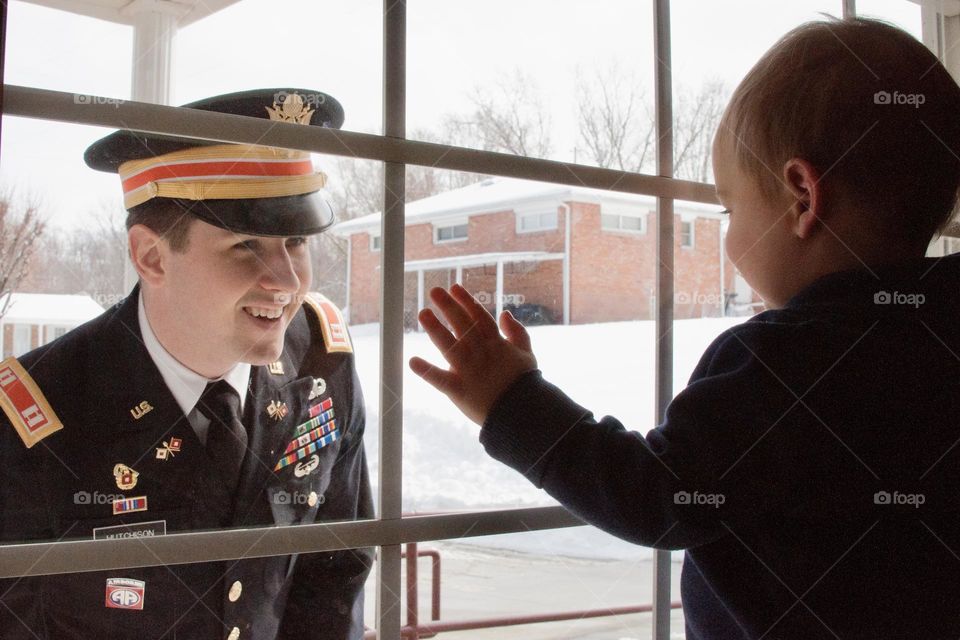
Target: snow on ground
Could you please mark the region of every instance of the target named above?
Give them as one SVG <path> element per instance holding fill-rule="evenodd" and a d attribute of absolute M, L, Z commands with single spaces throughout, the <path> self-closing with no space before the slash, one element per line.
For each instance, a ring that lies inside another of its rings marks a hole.
<path fill-rule="evenodd" d="M 477 439 L 479 428 L 461 415 L 454 405 L 407 368 L 403 380 L 404 445 L 403 460 L 403 503 L 405 512 L 541 506 L 556 504 L 548 495 L 532 486 L 520 474 L 488 457 Z M 654 414 L 655 382 L 654 359 L 655 341 L 653 320 L 580 325 L 530 327 L 533 348 L 544 376 L 597 416 L 613 415 L 628 428 L 645 434 L 660 421 Z M 470 543 L 527 552 L 597 558 L 647 558 L 651 551 L 623 542 L 589 526 L 551 531 L 472 538 Z M 365 438 L 373 483 L 378 483 L 379 387 L 379 325 L 371 324 L 351 327 L 358 367 L 367 408 L 367 429 Z M 720 332 L 745 320 L 741 317 L 679 320 L 674 325 L 674 393 L 682 390 L 704 350 Z M 425 333 L 407 333 L 404 339 L 404 360 L 417 355 L 436 363 L 446 364 Z"/>

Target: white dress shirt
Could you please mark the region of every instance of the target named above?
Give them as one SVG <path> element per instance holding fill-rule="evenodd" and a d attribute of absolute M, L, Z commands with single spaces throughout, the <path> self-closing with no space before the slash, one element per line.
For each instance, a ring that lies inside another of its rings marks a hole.
<path fill-rule="evenodd" d="M 193 371 L 181 363 L 163 347 L 152 330 L 146 315 L 142 294 L 138 301 L 138 315 L 142 338 L 148 352 L 167 386 L 200 440 L 205 445 L 210 421 L 195 407 L 208 383 L 221 379 L 226 380 L 237 392 L 240 398 L 240 411 L 242 415 L 247 393 L 251 370 L 250 363 L 238 363 L 220 378 L 212 380 Z"/>

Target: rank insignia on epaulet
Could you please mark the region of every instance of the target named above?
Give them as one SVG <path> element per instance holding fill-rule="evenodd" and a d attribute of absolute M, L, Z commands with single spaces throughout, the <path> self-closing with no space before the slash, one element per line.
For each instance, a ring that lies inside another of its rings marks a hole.
<path fill-rule="evenodd" d="M 0 362 L 0 406 L 17 431 L 27 448 L 31 447 L 53 433 L 63 428 L 63 425 L 34 381 L 15 358 L 11 357 Z"/>
<path fill-rule="evenodd" d="M 318 293 L 308 293 L 304 298 L 305 303 L 312 309 L 319 319 L 327 352 L 339 352 L 352 353 L 353 351 L 346 324 L 339 308 L 324 296 Z"/>

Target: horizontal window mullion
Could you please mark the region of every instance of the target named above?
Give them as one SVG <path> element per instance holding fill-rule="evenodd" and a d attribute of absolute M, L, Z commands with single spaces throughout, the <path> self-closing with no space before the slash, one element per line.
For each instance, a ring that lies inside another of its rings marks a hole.
<path fill-rule="evenodd" d="M 78 102 L 75 94 L 14 85 L 4 85 L 4 114 L 9 115 L 229 142 L 256 144 L 344 156 L 524 179 L 686 200 L 718 205 L 713 185 L 629 172 L 383 136 L 285 123 L 213 112 L 89 96 Z"/>
<path fill-rule="evenodd" d="M 373 520 L 292 526 L 180 533 L 154 537 L 107 540 L 83 540 L 5 545 L 0 546 L 0 578 L 179 564 L 328 551 L 365 547 L 520 532 L 581 526 L 582 522 L 561 507 L 546 507 L 414 516 L 391 520 Z"/>

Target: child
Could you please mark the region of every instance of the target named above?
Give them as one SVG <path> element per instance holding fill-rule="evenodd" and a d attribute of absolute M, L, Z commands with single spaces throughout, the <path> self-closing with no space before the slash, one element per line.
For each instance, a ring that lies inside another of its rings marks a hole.
<path fill-rule="evenodd" d="M 519 471 L 584 520 L 624 539 L 662 549 L 686 549 L 681 588 L 688 638 L 960 638 L 960 356 L 960 254 L 938 259 L 923 258 L 930 239 L 944 227 L 955 207 L 960 180 L 960 89 L 933 55 L 908 34 L 876 20 L 850 19 L 807 23 L 788 33 L 758 62 L 735 91 L 715 139 L 713 158 L 718 195 L 731 217 L 725 245 L 733 263 L 768 305 L 768 310 L 721 334 L 706 351 L 685 389 L 669 404 L 662 423 L 643 437 L 609 416 L 599 420 L 541 377 L 526 330 L 507 312 L 496 321 L 460 286 L 430 291 L 431 298 L 452 328 L 452 334 L 428 308 L 420 312 L 420 321 L 451 367 L 447 371 L 413 357 L 410 368 L 444 393 L 472 420 L 483 426 L 479 438 L 490 455 Z"/>

